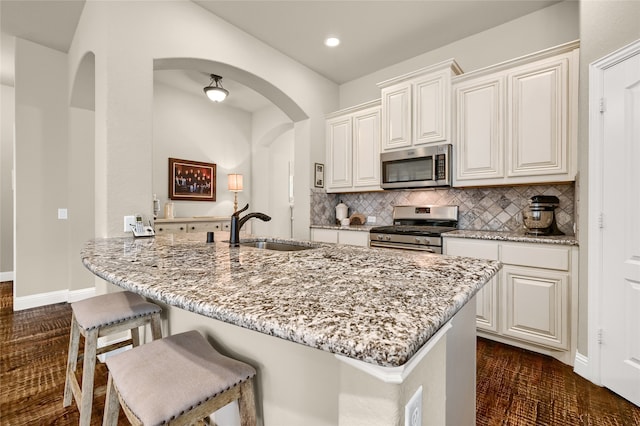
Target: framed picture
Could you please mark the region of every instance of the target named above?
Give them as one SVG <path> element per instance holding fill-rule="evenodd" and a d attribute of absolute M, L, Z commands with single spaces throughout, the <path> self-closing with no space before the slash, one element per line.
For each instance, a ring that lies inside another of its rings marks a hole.
<path fill-rule="evenodd" d="M 314 177 L 314 186 L 318 188 L 323 188 L 324 186 L 324 165 L 320 163 L 315 163 L 315 167 L 314 168 L 315 172 Z"/>
<path fill-rule="evenodd" d="M 204 201 L 216 201 L 216 164 L 178 159 L 174 158 L 169 158 L 169 198 L 173 200 Z"/>

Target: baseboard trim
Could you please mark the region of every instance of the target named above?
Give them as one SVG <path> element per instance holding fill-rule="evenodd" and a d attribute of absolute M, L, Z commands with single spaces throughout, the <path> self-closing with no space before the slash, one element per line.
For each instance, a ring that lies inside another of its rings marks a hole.
<path fill-rule="evenodd" d="M 587 356 L 583 355 L 576 351 L 575 355 L 574 364 L 574 372 L 584 378 L 590 381 L 589 366 L 589 361 Z"/>
<path fill-rule="evenodd" d="M 0 272 L 0 282 L 14 281 L 14 272 L 12 271 L 9 271 L 5 272 Z"/>
<path fill-rule="evenodd" d="M 68 297 L 68 302 L 71 303 L 82 300 L 92 297 L 96 296 L 96 289 L 97 288 L 93 287 L 86 288 L 77 290 L 70 290 Z"/>
<path fill-rule="evenodd" d="M 13 306 L 13 311 L 19 311 L 59 303 L 73 302 L 94 296 L 96 292 L 95 287 L 88 288 L 77 290 L 62 290 L 51 292 L 18 297 L 14 297 Z"/>

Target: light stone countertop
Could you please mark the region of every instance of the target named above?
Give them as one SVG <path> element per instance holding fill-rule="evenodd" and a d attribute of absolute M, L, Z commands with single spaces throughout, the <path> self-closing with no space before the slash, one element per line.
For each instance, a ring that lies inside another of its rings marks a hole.
<path fill-rule="evenodd" d="M 484 231 L 464 230 L 456 230 L 441 234 L 444 238 L 458 238 L 479 239 L 499 241 L 521 242 L 530 243 L 540 243 L 564 245 L 579 246 L 576 236 L 561 235 L 557 236 L 539 236 L 527 235 L 523 232 Z"/>
<path fill-rule="evenodd" d="M 311 225 L 310 228 L 322 229 L 339 230 L 355 231 L 366 232 L 368 233 L 372 228 L 380 225 L 368 225 L 350 225 L 346 226 L 338 225 Z"/>
<path fill-rule="evenodd" d="M 233 248 L 222 240 L 228 238 L 228 233 L 216 233 L 216 243 L 206 244 L 206 233 L 160 235 L 152 238 L 135 238 L 129 237 L 98 239 L 87 242 L 81 253 L 82 262 L 92 272 L 111 283 L 154 300 L 235 325 L 376 365 L 395 367 L 405 364 L 501 267 L 500 262 L 406 251 L 270 239 L 317 247 L 309 250 L 286 252 L 245 247 Z"/>

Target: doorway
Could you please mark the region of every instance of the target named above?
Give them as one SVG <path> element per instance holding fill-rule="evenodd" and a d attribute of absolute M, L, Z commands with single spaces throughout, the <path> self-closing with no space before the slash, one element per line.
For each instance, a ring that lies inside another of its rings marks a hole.
<path fill-rule="evenodd" d="M 640 407 L 640 222 L 638 218 L 640 214 L 640 87 L 640 39 L 630 45 L 601 59 L 590 66 L 590 189 L 589 218 L 589 278 L 592 282 L 589 291 L 589 354 L 593 379 Z"/>

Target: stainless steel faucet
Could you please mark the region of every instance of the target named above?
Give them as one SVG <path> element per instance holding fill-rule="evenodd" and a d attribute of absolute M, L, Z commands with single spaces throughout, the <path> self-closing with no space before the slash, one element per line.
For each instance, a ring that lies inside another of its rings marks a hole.
<path fill-rule="evenodd" d="M 249 208 L 249 204 L 246 204 L 245 207 L 233 213 L 231 217 L 230 236 L 228 245 L 238 247 L 240 242 L 239 234 L 240 230 L 245 223 L 250 219 L 254 217 L 266 222 L 271 220 L 271 217 L 265 214 L 257 212 L 255 213 L 250 213 L 246 215 L 242 218 L 239 217 L 240 213 L 244 212 Z"/>

